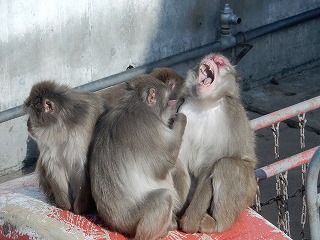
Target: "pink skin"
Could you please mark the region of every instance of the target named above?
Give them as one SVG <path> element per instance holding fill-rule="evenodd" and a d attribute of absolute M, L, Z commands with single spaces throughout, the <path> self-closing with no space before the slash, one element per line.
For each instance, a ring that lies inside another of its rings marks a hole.
<path fill-rule="evenodd" d="M 227 65 L 227 64 L 224 58 L 218 55 L 210 55 L 206 57 L 201 61 L 201 62 L 198 73 L 198 78 L 197 91 L 199 94 L 203 93 L 207 91 L 207 88 L 210 88 L 215 86 L 215 80 L 217 79 L 218 71 L 219 73 L 219 68 Z"/>
<path fill-rule="evenodd" d="M 176 100 L 169 100 L 169 105 L 173 110 L 175 105 Z"/>

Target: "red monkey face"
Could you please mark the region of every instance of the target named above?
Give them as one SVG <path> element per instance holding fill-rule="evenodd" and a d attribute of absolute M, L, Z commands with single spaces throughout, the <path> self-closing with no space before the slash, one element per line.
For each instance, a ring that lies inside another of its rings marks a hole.
<path fill-rule="evenodd" d="M 220 93 L 224 92 L 225 87 L 229 88 L 230 91 L 233 87 L 229 86 L 227 87 L 226 84 L 228 85 L 231 84 L 230 79 L 226 75 L 230 73 L 233 75 L 233 79 L 235 80 L 234 76 L 235 72 L 234 68 L 233 68 L 228 59 L 221 55 L 215 54 L 211 54 L 202 59 L 199 67 L 197 83 L 196 90 L 199 95 L 207 95 L 207 94 L 211 95 L 218 91 Z"/>
<path fill-rule="evenodd" d="M 202 93 L 207 92 L 210 88 L 214 88 L 217 83 L 221 77 L 222 72 L 220 71 L 223 69 L 229 67 L 227 66 L 231 66 L 229 62 L 226 58 L 221 55 L 218 55 L 212 54 L 207 56 L 201 61 L 198 73 L 198 77 L 197 92 L 201 94 Z"/>

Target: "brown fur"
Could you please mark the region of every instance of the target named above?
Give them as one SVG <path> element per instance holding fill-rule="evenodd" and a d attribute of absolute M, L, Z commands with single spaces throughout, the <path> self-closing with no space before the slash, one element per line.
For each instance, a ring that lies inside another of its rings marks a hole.
<path fill-rule="evenodd" d="M 28 130 L 30 134 L 36 141 L 38 145 L 40 153 L 37 163 L 36 172 L 38 175 L 41 188 L 46 195 L 55 202 L 58 207 L 68 210 L 72 210 L 77 214 L 83 213 L 91 210 L 94 206 L 91 196 L 90 185 L 86 170 L 87 162 L 87 151 L 91 140 L 91 136 L 98 117 L 104 110 L 104 100 L 92 93 L 77 92 L 65 85 L 60 85 L 52 81 L 44 81 L 34 85 L 31 90 L 29 97 L 25 100 L 24 107 L 25 111 L 29 114 L 28 124 Z"/>
<path fill-rule="evenodd" d="M 108 113 L 103 114 L 99 119 L 95 130 L 92 145 L 90 149 L 90 170 L 92 191 L 97 207 L 98 213 L 110 229 L 136 239 L 155 239 L 167 235 L 168 231 L 177 227 L 174 212 L 178 209 L 179 200 L 173 185 L 171 173 L 177 158 L 187 118 L 182 114 L 178 114 L 175 118 L 172 128 L 167 127 L 172 111 L 168 105 L 169 91 L 165 84 L 150 75 L 141 75 L 130 82 L 128 93 L 118 106 Z"/>
<path fill-rule="evenodd" d="M 250 206 L 255 195 L 257 186 L 254 173 L 256 162 L 254 134 L 251 128 L 245 111 L 241 103 L 236 72 L 234 68 L 224 56 L 216 54 L 212 54 L 205 57 L 200 64 L 198 73 L 190 72 L 186 81 L 186 86 L 181 96 L 177 102 L 179 111 L 186 114 L 188 121 L 184 134 L 178 161 L 182 167 L 189 175 L 176 176 L 176 186 L 181 186 L 178 190 L 182 199 L 186 201 L 185 208 L 181 210 L 182 215 L 180 226 L 182 230 L 189 233 L 198 232 L 204 232 L 208 233 L 224 231 L 232 226 L 241 211 Z M 207 83 L 213 79 L 212 83 Z"/>
<path fill-rule="evenodd" d="M 155 68 L 150 74 L 167 85 L 171 91 L 169 99 L 172 100 L 176 99 L 183 85 L 184 79 L 177 73 L 172 69 L 168 68 Z M 108 102 L 109 106 L 113 107 L 117 106 L 119 102 L 128 92 L 126 89 L 126 83 L 121 83 L 111 87 L 97 91 L 96 93 L 103 98 Z M 127 82 L 130 83 L 130 81 Z"/>

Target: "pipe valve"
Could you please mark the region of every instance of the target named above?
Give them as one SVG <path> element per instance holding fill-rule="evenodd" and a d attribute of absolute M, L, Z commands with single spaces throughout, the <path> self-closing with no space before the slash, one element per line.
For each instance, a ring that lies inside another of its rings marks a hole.
<path fill-rule="evenodd" d="M 228 3 L 227 2 L 224 6 L 224 7 L 220 14 L 220 18 L 221 34 L 223 36 L 227 36 L 231 35 L 231 26 L 234 25 L 240 24 L 242 21 L 242 19 L 235 14 L 234 15 L 233 11 Z"/>

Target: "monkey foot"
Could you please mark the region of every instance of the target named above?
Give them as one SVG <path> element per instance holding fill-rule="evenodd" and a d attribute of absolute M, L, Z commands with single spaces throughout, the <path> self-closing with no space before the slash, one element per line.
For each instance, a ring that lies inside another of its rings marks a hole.
<path fill-rule="evenodd" d="M 210 214 L 205 213 L 205 214 L 202 219 L 200 225 L 200 232 L 203 233 L 212 233 L 214 232 L 214 228 L 216 224 L 216 222 L 214 218 L 209 215 Z"/>
<path fill-rule="evenodd" d="M 181 230 L 187 233 L 195 233 L 199 232 L 200 228 L 199 230 L 199 222 L 193 222 L 191 218 L 187 218 L 184 216 L 183 216 L 180 221 L 180 226 Z"/>
<path fill-rule="evenodd" d="M 171 231 L 176 230 L 178 228 L 178 224 L 175 218 L 175 216 L 172 220 L 171 224 L 169 226 L 168 230 Z"/>

